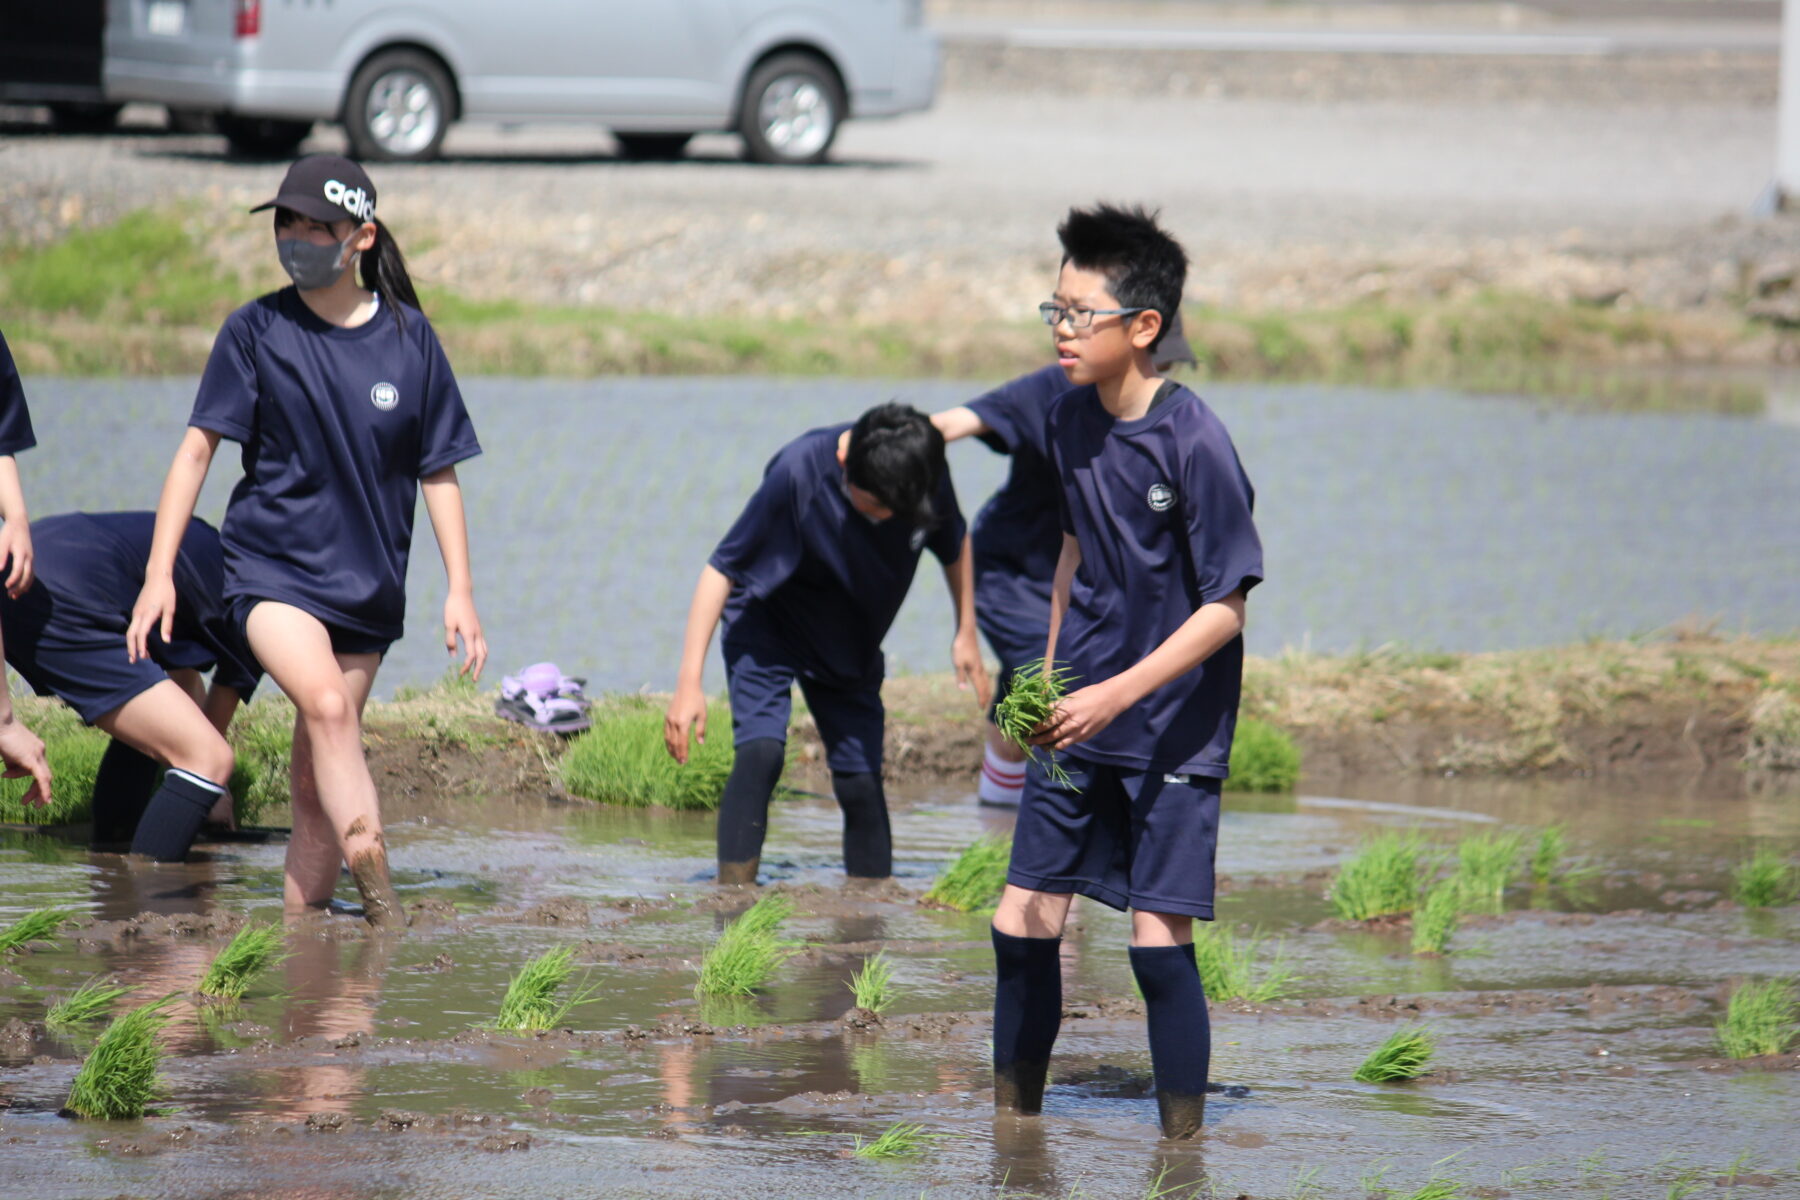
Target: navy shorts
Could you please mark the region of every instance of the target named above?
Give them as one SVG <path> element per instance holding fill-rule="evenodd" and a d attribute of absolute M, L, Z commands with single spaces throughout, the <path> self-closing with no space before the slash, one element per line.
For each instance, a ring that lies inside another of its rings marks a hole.
<path fill-rule="evenodd" d="M 884 711 L 880 695 L 880 681 L 851 688 L 834 687 L 805 676 L 781 655 L 761 646 L 735 644 L 728 638 L 722 646 L 728 675 L 728 692 L 734 731 L 734 745 L 765 738 L 786 742 L 792 703 L 791 687 L 798 682 L 825 746 L 828 765 L 835 773 L 880 773 L 882 764 Z"/>
<path fill-rule="evenodd" d="M 384 658 L 392 644 L 392 639 L 351 629 L 310 613 L 326 628 L 333 653 L 344 655 L 374 654 Z M 252 608 L 270 598 L 250 596 L 238 596 L 231 600 L 231 619 L 243 637 L 245 646 L 249 645 L 247 621 Z M 291 600 L 275 600 L 276 603 L 292 604 Z"/>
<path fill-rule="evenodd" d="M 1214 870 L 1222 780 L 1192 775 L 1175 776 L 1084 761 L 1066 754 L 1058 756 L 1071 779 L 1065 787 L 1049 780 L 1034 751 L 1018 814 L 1007 882 L 1046 893 L 1086 895 L 1116 909 L 1186 915 L 1210 921 L 1214 915 Z"/>
<path fill-rule="evenodd" d="M 152 658 L 129 662 L 123 632 L 93 627 L 75 620 L 55 619 L 45 588 L 39 587 L 17 600 L 0 597 L 0 628 L 3 632 L 6 660 L 38 695 L 62 698 L 89 725 L 169 677 L 164 667 Z"/>

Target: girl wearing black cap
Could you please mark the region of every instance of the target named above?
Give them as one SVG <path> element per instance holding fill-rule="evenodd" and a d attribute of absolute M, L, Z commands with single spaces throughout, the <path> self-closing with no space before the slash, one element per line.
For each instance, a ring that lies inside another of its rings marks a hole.
<path fill-rule="evenodd" d="M 144 656 L 152 629 L 170 630 L 176 601 L 170 574 L 178 545 L 221 437 L 241 443 L 244 477 L 235 487 L 220 531 L 225 551 L 225 596 L 263 668 L 296 705 L 292 783 L 293 831 L 286 858 L 285 900 L 290 913 L 326 907 L 346 861 L 371 925 L 398 921 L 375 789 L 362 749 L 360 715 L 385 650 L 402 634 L 405 578 L 415 502 L 421 488 L 449 578 L 443 633 L 449 651 L 462 639 L 465 671 L 478 676 L 488 654 L 473 600 L 464 510 L 455 465 L 481 452 L 451 368 L 418 303 L 399 248 L 375 215 L 376 190 L 360 166 L 345 157 L 318 155 L 294 163 L 275 198 L 253 211 L 273 208 L 277 256 L 295 284 L 245 305 L 226 320 L 203 376 L 193 414 L 163 489 L 149 565 L 128 636 L 131 655 Z"/>

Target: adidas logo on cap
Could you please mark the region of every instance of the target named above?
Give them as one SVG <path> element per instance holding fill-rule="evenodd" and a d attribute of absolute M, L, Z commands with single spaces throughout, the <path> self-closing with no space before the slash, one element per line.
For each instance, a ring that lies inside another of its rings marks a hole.
<path fill-rule="evenodd" d="M 368 221 L 373 219 L 375 211 L 375 200 L 362 187 L 350 187 L 335 179 L 328 179 L 323 186 L 323 194 L 327 201 L 339 206 L 359 220 Z"/>

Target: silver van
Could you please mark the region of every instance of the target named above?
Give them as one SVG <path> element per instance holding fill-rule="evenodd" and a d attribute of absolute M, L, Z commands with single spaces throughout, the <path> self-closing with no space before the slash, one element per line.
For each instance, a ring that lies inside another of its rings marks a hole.
<path fill-rule="evenodd" d="M 356 158 L 421 162 L 437 155 L 450 124 L 460 119 L 505 122 L 591 122 L 611 129 L 627 157 L 675 158 L 698 131 L 736 131 L 754 161 L 793 164 L 821 161 L 846 118 L 891 116 L 930 107 L 938 82 L 937 39 L 924 27 L 923 0 L 269 0 L 109 0 L 103 73 L 109 100 L 158 103 L 177 113 L 208 113 L 238 152 L 275 156 L 292 153 L 318 120 L 342 122 Z"/>

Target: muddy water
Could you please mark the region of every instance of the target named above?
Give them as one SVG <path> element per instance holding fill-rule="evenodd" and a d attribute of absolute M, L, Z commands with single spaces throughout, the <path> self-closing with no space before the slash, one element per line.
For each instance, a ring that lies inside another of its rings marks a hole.
<path fill-rule="evenodd" d="M 1158 1145 L 1143 1031 L 1126 966 L 1124 919 L 1091 905 L 1081 909 L 1063 955 L 1069 1008 L 1044 1118 L 995 1123 L 985 1077 L 989 960 L 984 919 L 924 909 L 914 901 L 946 858 L 976 833 L 1008 822 L 951 793 L 897 799 L 898 888 L 871 896 L 841 891 L 833 806 L 804 796 L 779 805 L 764 880 L 793 892 L 804 949 L 763 997 L 703 1007 L 692 998 L 693 965 L 729 914 L 710 885 L 710 824 L 704 816 L 511 802 L 441 804 L 396 798 L 387 817 L 395 884 L 416 922 L 405 933 L 374 935 L 347 917 L 294 927 L 287 960 L 235 1011 L 183 1009 L 170 1030 L 169 1095 L 162 1113 L 140 1123 L 79 1124 L 55 1116 L 85 1044 L 44 1031 L 45 996 L 105 970 L 151 994 L 190 989 L 235 920 L 278 912 L 280 845 L 216 845 L 205 862 L 153 868 L 18 834 L 0 842 L 0 922 L 38 904 L 68 904 L 92 921 L 62 948 L 14 957 L 1 976 L 0 1196 L 31 1198 L 107 1196 L 771 1196 L 1143 1196 L 1159 1176 L 1172 1195 L 1359 1196 L 1373 1172 L 1409 1191 L 1437 1168 L 1495 1196 L 1658 1197 L 1697 1179 L 1708 1195 L 1734 1159 L 1771 1182 L 1737 1194 L 1800 1196 L 1800 1074 L 1793 1059 L 1747 1069 L 1718 1062 L 1709 1035 L 1728 978 L 1792 973 L 1800 963 L 1800 908 L 1752 914 L 1720 901 L 1747 838 L 1800 838 L 1792 795 L 1733 797 L 1703 781 L 1616 793 L 1589 784 L 1436 783 L 1297 799 L 1233 798 L 1224 825 L 1222 918 L 1272 934 L 1297 974 L 1295 997 L 1279 1004 L 1214 1006 L 1214 1079 L 1249 1091 L 1212 1099 L 1206 1134 L 1192 1146 Z M 1480 829 L 1537 827 L 1567 821 L 1577 873 L 1550 889 L 1513 888 L 1503 916 L 1474 920 L 1446 959 L 1414 959 L 1405 935 L 1336 927 L 1322 898 L 1325 875 L 1369 829 L 1413 825 L 1446 844 Z M 574 945 L 597 992 L 564 1033 L 531 1038 L 480 1034 L 512 971 L 529 955 Z M 1443 1035 L 1435 1075 L 1410 1085 L 1361 1085 L 1348 1078 L 1363 1054 L 1406 1018 L 1428 1019 Z M 899 999 L 880 1030 L 845 1030 L 846 977 L 879 946 L 895 957 Z M 891 1164 L 844 1157 L 851 1145 L 904 1118 L 935 1137 L 918 1159 Z"/>
<path fill-rule="evenodd" d="M 1757 417 L 1569 412 L 1530 402 L 1447 392 L 1238 385 L 1203 389 L 1230 427 L 1256 486 L 1271 581 L 1255 595 L 1249 639 L 1258 654 L 1303 645 L 1331 651 L 1396 642 L 1423 649 L 1488 650 L 1639 633 L 1696 615 L 1729 630 L 1791 632 L 1796 624 L 1800 494 L 1800 427 L 1783 407 Z M 670 379 L 572 381 L 470 378 L 465 391 L 488 453 L 464 471 L 485 629 L 502 670 L 548 657 L 606 688 L 670 687 L 682 618 L 697 572 L 778 445 L 807 427 L 850 418 L 872 403 L 897 397 L 930 410 L 966 401 L 979 385 L 933 382 Z M 194 392 L 192 380 L 39 380 L 31 381 L 42 447 L 23 460 L 34 512 L 152 507 Z M 445 664 L 431 631 L 441 618 L 442 574 L 422 518 L 409 593 L 408 636 L 385 662 L 380 688 L 432 681 Z M 941 670 L 947 667 L 944 586 L 924 570 L 887 643 L 893 669 Z M 1004 474 L 1005 460 L 972 443 L 951 448 L 963 505 L 972 513 Z M 200 508 L 208 516 L 221 512 L 237 462 L 228 451 Z"/>

